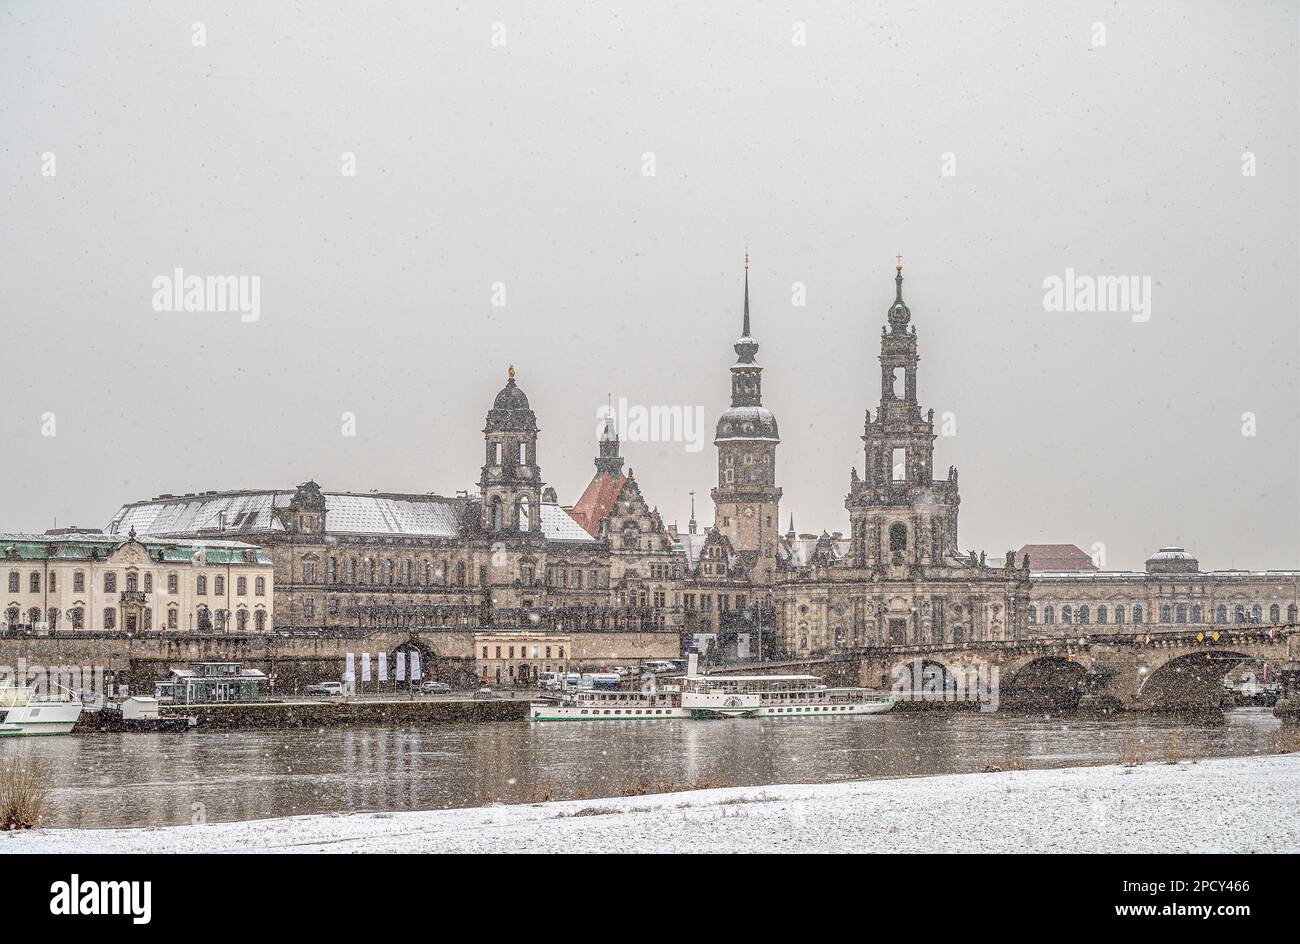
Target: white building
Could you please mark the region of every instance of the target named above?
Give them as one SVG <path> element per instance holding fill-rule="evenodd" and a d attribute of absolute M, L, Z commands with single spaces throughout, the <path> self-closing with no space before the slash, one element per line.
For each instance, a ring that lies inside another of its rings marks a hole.
<path fill-rule="evenodd" d="M 7 630 L 128 632 L 171 631 L 184 632 L 266 632 L 272 628 L 274 566 L 268 554 L 255 545 L 232 541 L 172 540 L 136 536 L 133 531 L 127 537 L 91 532 L 32 534 L 0 534 L 4 626 Z"/>

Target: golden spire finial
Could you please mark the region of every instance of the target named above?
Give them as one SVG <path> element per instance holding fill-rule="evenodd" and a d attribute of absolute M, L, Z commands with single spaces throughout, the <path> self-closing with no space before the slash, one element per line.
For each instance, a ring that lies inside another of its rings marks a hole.
<path fill-rule="evenodd" d="M 510 365 L 508 371 L 508 379 L 512 382 L 515 378 L 515 369 L 513 365 Z"/>
<path fill-rule="evenodd" d="M 744 257 L 744 267 L 747 272 L 749 265 L 749 255 L 747 250 Z"/>
<path fill-rule="evenodd" d="M 897 263 L 896 268 L 897 271 L 901 271 L 902 267 L 902 257 L 901 253 L 896 256 Z"/>

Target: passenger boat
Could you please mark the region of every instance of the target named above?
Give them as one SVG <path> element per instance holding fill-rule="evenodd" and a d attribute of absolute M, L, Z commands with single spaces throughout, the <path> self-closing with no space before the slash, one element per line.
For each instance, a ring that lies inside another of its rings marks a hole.
<path fill-rule="evenodd" d="M 596 689 L 586 689 L 570 693 L 555 700 L 530 703 L 528 718 L 532 721 L 603 720 L 664 720 L 672 718 L 685 718 L 690 715 L 682 706 L 682 693 L 675 685 L 638 691 L 612 691 Z"/>
<path fill-rule="evenodd" d="M 0 737 L 66 734 L 70 732 L 80 716 L 83 704 L 69 690 L 60 688 L 55 694 L 39 694 L 32 687 L 4 685 L 0 687 Z"/>
<path fill-rule="evenodd" d="M 740 717 L 819 717 L 880 714 L 890 711 L 893 706 L 893 697 L 866 688 L 834 688 L 824 685 L 819 677 L 810 675 L 710 676 L 687 676 L 682 682 L 681 707 L 693 718 Z"/>

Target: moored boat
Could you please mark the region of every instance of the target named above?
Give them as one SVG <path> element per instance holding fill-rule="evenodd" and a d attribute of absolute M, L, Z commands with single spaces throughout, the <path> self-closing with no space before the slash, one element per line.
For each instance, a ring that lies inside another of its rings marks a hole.
<path fill-rule="evenodd" d="M 531 702 L 529 710 L 529 721 L 593 720 L 662 720 L 688 717 L 689 713 L 682 708 L 680 690 L 675 687 L 662 687 L 638 691 L 612 691 L 596 689 L 586 689 L 574 692 L 555 700 Z"/>
<path fill-rule="evenodd" d="M 893 709 L 893 698 L 874 690 L 862 688 L 834 688 L 824 685 L 819 677 L 810 675 L 770 676 L 706 676 L 686 676 L 682 686 L 682 707 L 692 718 L 741 717 L 820 717 L 882 714 Z"/>
<path fill-rule="evenodd" d="M 60 687 L 54 694 L 38 693 L 33 687 L 5 685 L 0 687 L 0 737 L 63 734 L 71 732 L 82 712 L 82 703 L 69 691 Z"/>

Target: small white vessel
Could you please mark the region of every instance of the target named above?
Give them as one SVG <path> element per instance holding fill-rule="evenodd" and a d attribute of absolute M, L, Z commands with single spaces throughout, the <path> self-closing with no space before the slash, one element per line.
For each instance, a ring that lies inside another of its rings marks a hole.
<path fill-rule="evenodd" d="M 688 676 L 682 682 L 682 707 L 692 718 L 741 717 L 817 717 L 883 714 L 893 709 L 893 698 L 874 690 L 862 688 L 832 688 L 824 685 L 819 677 L 809 675 L 719 676 Z"/>
<path fill-rule="evenodd" d="M 71 692 L 61 687 L 54 694 L 39 694 L 32 687 L 5 685 L 0 687 L 0 737 L 66 734 L 70 732 L 80 716 L 83 704 Z"/>
<path fill-rule="evenodd" d="M 677 687 L 669 686 L 639 691 L 613 691 L 597 689 L 586 689 L 573 692 L 557 700 L 531 703 L 528 718 L 532 721 L 597 720 L 660 720 L 689 717 L 689 713 L 682 706 L 682 693 Z"/>

